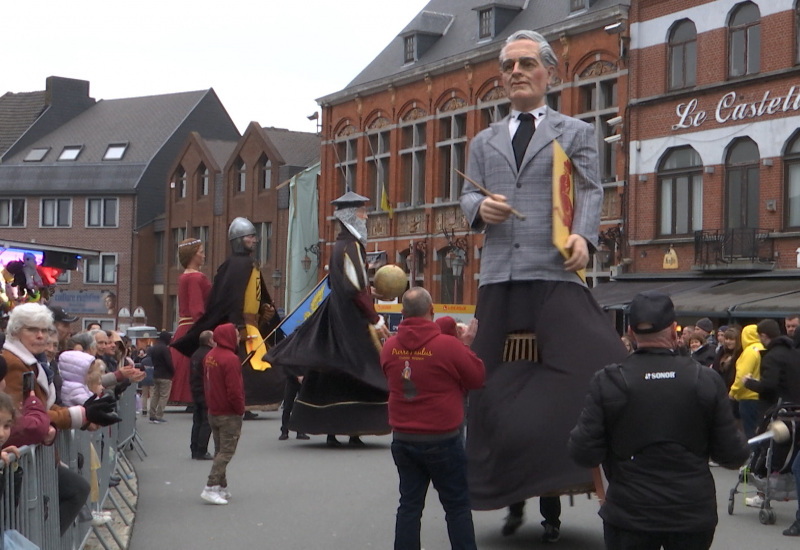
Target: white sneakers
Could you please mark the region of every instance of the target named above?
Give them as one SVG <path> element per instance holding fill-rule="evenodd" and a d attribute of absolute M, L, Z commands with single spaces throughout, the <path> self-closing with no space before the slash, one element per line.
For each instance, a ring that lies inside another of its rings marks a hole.
<path fill-rule="evenodd" d="M 224 505 L 228 504 L 228 500 L 225 498 L 221 492 L 222 488 L 218 485 L 216 486 L 206 486 L 201 494 L 201 498 L 206 502 L 211 504 L 220 505 Z"/>
<path fill-rule="evenodd" d="M 111 513 L 106 511 L 92 511 L 92 518 L 91 523 L 95 526 L 100 526 L 112 522 L 113 520 Z"/>
<path fill-rule="evenodd" d="M 231 500 L 232 495 L 228 489 L 227 487 L 218 486 L 218 492 L 224 499 L 228 501 Z"/>
<path fill-rule="evenodd" d="M 757 496 L 745 498 L 745 502 L 746 506 L 750 507 L 761 508 L 764 502 L 764 498 L 760 495 L 755 495 Z"/>

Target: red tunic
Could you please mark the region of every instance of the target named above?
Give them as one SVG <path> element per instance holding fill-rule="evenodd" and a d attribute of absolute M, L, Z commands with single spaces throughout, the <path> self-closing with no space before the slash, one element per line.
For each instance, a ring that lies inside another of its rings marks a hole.
<path fill-rule="evenodd" d="M 173 342 L 184 335 L 195 321 L 203 315 L 207 299 L 211 288 L 211 284 L 206 276 L 200 272 L 182 273 L 178 280 L 178 307 L 179 319 L 178 326 L 173 338 Z M 189 381 L 189 365 L 190 359 L 173 348 L 170 349 L 175 372 L 172 382 L 169 401 L 179 403 L 193 403 Z"/>

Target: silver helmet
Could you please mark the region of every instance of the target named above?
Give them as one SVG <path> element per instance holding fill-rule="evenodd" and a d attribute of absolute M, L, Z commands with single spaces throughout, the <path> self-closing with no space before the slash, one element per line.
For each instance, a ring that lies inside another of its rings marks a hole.
<path fill-rule="evenodd" d="M 234 253 L 252 252 L 245 249 L 242 238 L 249 235 L 256 235 L 256 230 L 253 224 L 247 219 L 243 217 L 236 217 L 231 223 L 228 230 L 228 238 L 231 243 L 232 249 Z"/>

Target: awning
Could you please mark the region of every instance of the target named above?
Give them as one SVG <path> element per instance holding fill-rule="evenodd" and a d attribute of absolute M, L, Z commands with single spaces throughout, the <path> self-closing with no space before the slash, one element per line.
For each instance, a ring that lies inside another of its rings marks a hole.
<path fill-rule="evenodd" d="M 778 317 L 800 312 L 800 279 L 741 279 L 739 280 L 708 288 L 682 293 L 672 297 L 677 312 L 685 314 L 693 314 L 699 317 L 705 316 L 728 317 Z"/>
<path fill-rule="evenodd" d="M 711 287 L 725 283 L 728 280 L 703 280 L 694 279 L 690 280 L 632 280 L 628 281 L 620 280 L 599 284 L 590 291 L 599 305 L 605 309 L 625 309 L 636 294 L 645 291 L 657 290 L 669 294 L 675 302 L 675 295 L 695 291 L 701 292 Z"/>

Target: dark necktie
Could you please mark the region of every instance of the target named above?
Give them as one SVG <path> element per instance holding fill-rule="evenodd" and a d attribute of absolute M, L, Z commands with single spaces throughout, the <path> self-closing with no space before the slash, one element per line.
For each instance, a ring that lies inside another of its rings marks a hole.
<path fill-rule="evenodd" d="M 526 149 L 535 130 L 534 117 L 531 113 L 521 113 L 518 115 L 519 125 L 512 139 L 512 146 L 514 151 L 517 169 L 519 169 L 525 154 Z"/>

